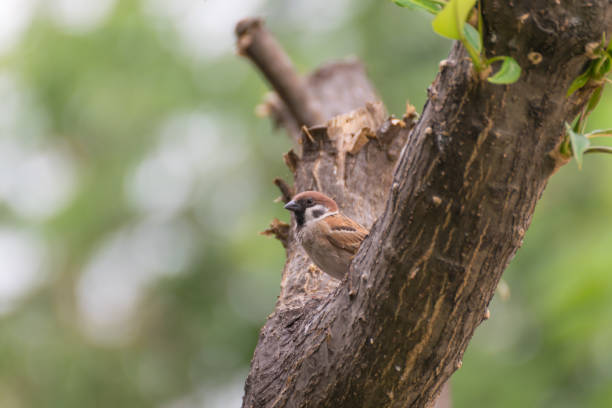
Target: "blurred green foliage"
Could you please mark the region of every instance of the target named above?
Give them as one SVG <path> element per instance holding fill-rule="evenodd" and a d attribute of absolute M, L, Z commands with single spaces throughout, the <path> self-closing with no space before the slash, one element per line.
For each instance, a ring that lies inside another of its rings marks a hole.
<path fill-rule="evenodd" d="M 265 119 L 255 117 L 254 109 L 268 89 L 255 71 L 228 47 L 220 52 L 196 52 L 185 45 L 184 30 L 193 9 L 224 22 L 231 13 L 224 38 L 229 38 L 240 2 L 180 0 L 181 12 L 159 12 L 159 0 L 119 0 L 95 26 L 77 30 L 59 23 L 42 1 L 18 44 L 0 58 L 0 90 L 4 107 L 0 119 L 0 250 L 0 408 L 139 407 L 236 407 L 260 327 L 275 303 L 285 254 L 278 242 L 257 235 L 273 217 L 289 219 L 275 199 L 278 194 L 271 182 L 274 176 L 291 177 L 280 158 L 291 142 Z M 612 407 L 612 184 L 612 159 L 591 154 L 580 172 L 572 162 L 554 176 L 538 207 L 524 245 L 504 276 L 512 289 L 509 301 L 493 300 L 490 319 L 477 332 L 465 356 L 462 369 L 453 377 L 453 397 L 457 406 Z M 429 15 L 400 10 L 388 1 L 291 2 L 256 0 L 247 3 L 264 16 L 301 71 L 306 72 L 327 60 L 355 54 L 363 60 L 390 111 L 401 115 L 408 97 L 418 108 L 451 44 L 431 33 Z M 612 97 L 607 93 L 591 119 L 592 128 L 612 127 Z M 2 287 L 26 278 L 25 270 L 34 275 L 17 296 Z M 204 27 L 204 37 L 190 39 L 211 46 L 220 40 Z M 53 208 L 51 197 L 65 191 Z"/>

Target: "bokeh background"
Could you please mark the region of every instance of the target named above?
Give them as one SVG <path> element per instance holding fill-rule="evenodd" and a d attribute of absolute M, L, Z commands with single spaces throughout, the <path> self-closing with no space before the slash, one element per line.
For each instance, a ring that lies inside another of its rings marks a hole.
<path fill-rule="evenodd" d="M 234 54 L 232 30 L 239 17 L 263 15 L 302 72 L 307 72 L 326 60 L 359 55 L 391 112 L 402 114 L 407 98 L 421 110 L 428 87 L 451 43 L 432 34 L 429 15 L 398 8 L 386 0 L 1 0 L 0 5 L 0 408 L 142 407 L 177 408 L 239 407 L 243 384 L 259 330 L 274 305 L 285 255 L 279 242 L 258 235 L 273 217 L 290 218 L 274 200 L 278 194 L 271 182 L 274 176 L 291 177 L 280 156 L 291 147 L 287 136 L 254 113 L 267 88 L 253 68 Z M 479 328 L 452 383 L 455 407 L 611 407 L 612 401 L 612 157 L 589 155 L 581 172 L 573 161 L 552 177 L 522 247 L 505 275 L 511 297 L 492 301 L 491 319 Z M 593 128 L 612 127 L 612 98 L 608 92 L 590 123 Z"/>

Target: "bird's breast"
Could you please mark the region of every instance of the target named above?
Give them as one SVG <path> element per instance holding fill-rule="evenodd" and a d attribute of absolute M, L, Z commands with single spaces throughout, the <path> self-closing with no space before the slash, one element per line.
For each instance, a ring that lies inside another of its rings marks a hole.
<path fill-rule="evenodd" d="M 326 236 L 329 231 L 325 231 L 325 225 L 320 225 L 320 223 L 311 223 L 303 226 L 298 232 L 298 240 L 314 264 L 318 266 L 322 271 L 338 279 L 342 279 L 348 269 L 352 256 L 347 252 L 333 246 Z"/>

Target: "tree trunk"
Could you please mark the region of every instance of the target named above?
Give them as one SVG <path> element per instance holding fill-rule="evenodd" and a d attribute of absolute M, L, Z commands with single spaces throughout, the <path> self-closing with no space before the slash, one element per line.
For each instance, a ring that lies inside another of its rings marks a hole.
<path fill-rule="evenodd" d="M 476 75 L 460 43 L 456 43 L 429 90 L 429 97 L 419 121 L 410 106 L 402 120 L 389 118 L 358 62 L 342 62 L 323 67 L 306 78 L 299 77 L 280 48 L 258 20 L 244 20 L 237 28 L 239 51 L 250 58 L 267 77 L 279 95 L 268 99 L 267 110 L 298 140 L 301 152 L 289 152 L 284 158 L 294 174 L 294 189 L 277 179 L 286 200 L 294 192 L 313 188 L 334 197 L 344 213 L 372 229 L 352 263 L 348 278 L 339 283 L 314 268 L 294 238 L 294 229 L 276 221 L 269 231 L 282 240 L 288 254 L 276 309 L 263 326 L 246 385 L 243 407 L 429 407 L 451 374 L 461 366 L 462 355 L 477 326 L 488 316 L 487 308 L 504 269 L 520 246 L 538 200 L 550 176 L 569 159 L 560 154 L 559 147 L 564 138 L 564 121 L 570 121 L 584 105 L 593 88 L 587 86 L 568 99 L 565 94 L 572 80 L 582 72 L 588 62 L 585 45 L 597 41 L 612 28 L 612 6 L 609 0 L 552 2 L 519 0 L 513 2 L 483 1 L 486 56 L 511 55 L 524 69 L 519 81 L 508 86 L 490 84 Z M 541 62 L 527 56 L 535 51 L 542 56 Z"/>

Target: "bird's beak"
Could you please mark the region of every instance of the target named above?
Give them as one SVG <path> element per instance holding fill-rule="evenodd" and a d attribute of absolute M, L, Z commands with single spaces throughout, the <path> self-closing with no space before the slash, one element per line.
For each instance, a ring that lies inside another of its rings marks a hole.
<path fill-rule="evenodd" d="M 288 202 L 284 207 L 286 209 L 293 212 L 297 211 L 301 209 L 301 206 L 296 202 L 292 200 L 293 201 Z"/>

